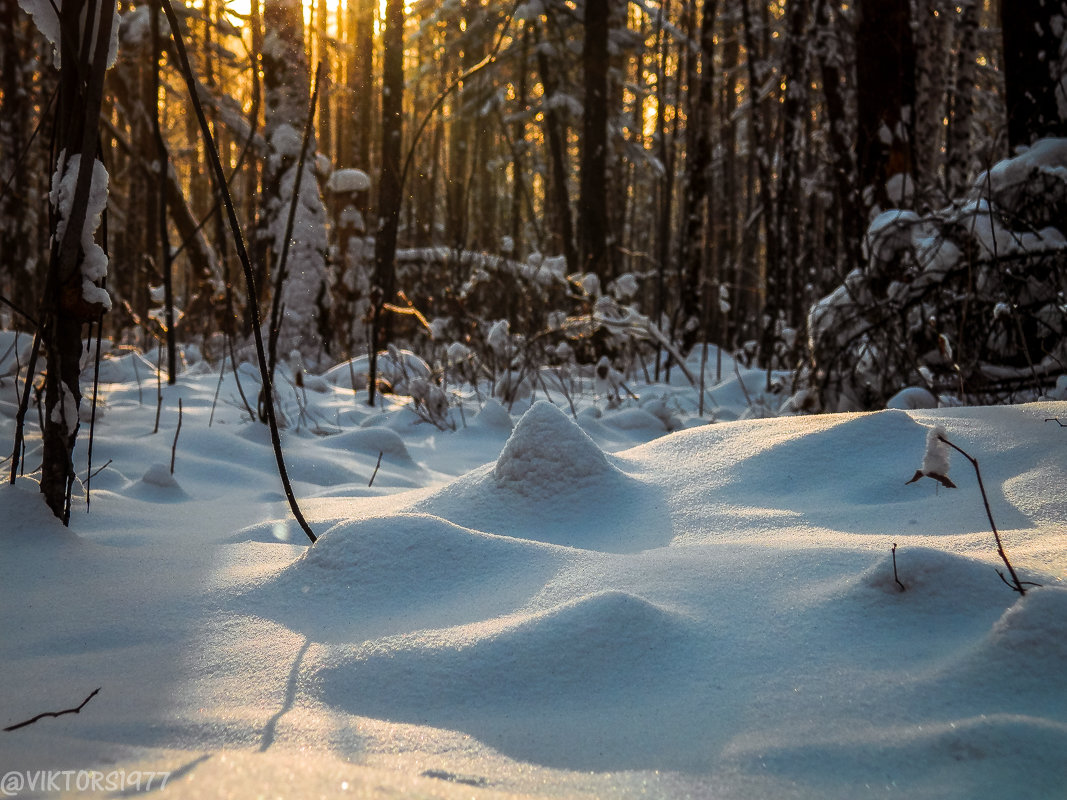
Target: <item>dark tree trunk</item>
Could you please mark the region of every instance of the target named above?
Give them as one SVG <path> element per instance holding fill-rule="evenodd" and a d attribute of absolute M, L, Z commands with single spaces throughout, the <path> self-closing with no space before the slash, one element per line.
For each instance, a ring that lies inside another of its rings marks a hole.
<path fill-rule="evenodd" d="M 169 153 L 163 138 L 158 102 L 152 102 L 150 114 L 152 120 L 153 140 L 156 146 L 157 218 L 154 222 L 158 227 L 159 240 L 162 244 L 161 265 L 164 293 L 164 331 L 167 352 L 168 384 L 175 385 L 177 375 L 177 346 L 174 327 L 174 306 L 172 258 L 167 219 L 167 176 L 170 170 Z M 159 55 L 161 51 L 160 24 L 160 9 L 154 5 L 151 10 L 152 86 L 151 97 L 158 97 L 160 80 L 159 65 Z M 209 87 L 214 80 L 208 80 Z M 210 9 L 206 7 L 205 12 L 209 13 Z"/>
<path fill-rule="evenodd" d="M 114 19 L 114 4 L 106 0 L 88 0 L 83 5 L 66 3 L 60 14 L 64 32 L 79 32 L 82 12 L 103 35 L 80 34 L 75 41 L 68 35 L 61 37 L 62 63 L 56 121 L 56 138 L 62 149 L 62 161 L 57 157 L 57 171 L 74 180 L 73 196 L 53 211 L 53 239 L 47 284 L 40 311 L 47 360 L 41 489 L 52 512 L 66 524 L 69 520 L 69 497 L 74 478 L 72 455 L 79 427 L 80 389 L 80 363 L 83 325 L 97 320 L 110 304 L 106 294 L 87 286 L 92 269 L 88 254 L 98 263 L 101 255 L 90 242 L 95 214 L 103 211 L 99 198 L 103 175 L 96 158 L 99 148 L 99 123 L 110 35 Z M 78 157 L 77 171 L 73 167 L 73 158 Z"/>
<path fill-rule="evenodd" d="M 913 176 L 912 146 L 914 126 L 913 113 L 915 102 L 915 52 L 912 35 L 909 0 L 860 0 L 858 7 L 858 25 L 856 35 L 856 76 L 858 111 L 858 136 L 857 147 L 860 184 L 864 192 L 870 192 L 871 205 L 884 209 L 900 203 L 898 198 L 890 198 L 886 184 L 891 176 Z"/>
<path fill-rule="evenodd" d="M 401 167 L 402 139 L 402 118 L 404 83 L 403 58 L 404 52 L 404 0 L 389 0 L 385 11 L 386 15 L 383 36 L 382 149 L 382 166 L 379 187 L 378 214 L 375 243 L 375 262 L 373 286 L 373 313 L 368 405 L 374 406 L 377 376 L 377 351 L 388 342 L 388 328 L 384 305 L 394 301 L 395 289 L 395 260 L 400 213 L 402 204 Z"/>
<path fill-rule="evenodd" d="M 683 202 L 683 229 L 679 244 L 679 261 L 683 276 L 680 301 L 683 320 L 682 339 L 684 350 L 688 351 L 695 343 L 701 332 L 698 322 L 702 314 L 702 284 L 709 196 L 709 172 L 712 158 L 711 135 L 715 83 L 714 72 L 714 32 L 717 7 L 716 0 L 705 0 L 701 15 L 700 36 L 699 76 L 690 82 L 690 102 L 687 125 L 686 181 Z"/>
<path fill-rule="evenodd" d="M 318 107 L 316 132 L 319 150 L 330 158 L 332 163 L 338 163 L 335 153 L 332 117 L 332 70 L 330 66 L 328 20 L 328 12 L 325 0 L 318 0 L 315 12 L 315 20 L 316 62 L 322 65 L 320 95 Z"/>
<path fill-rule="evenodd" d="M 522 210 L 523 199 L 526 193 L 526 120 L 522 114 L 516 114 L 512 128 L 513 175 L 511 189 L 511 200 L 509 217 L 512 258 L 522 259 L 525 249 Z M 531 39 L 531 27 L 524 22 L 522 27 L 519 77 L 516 86 L 517 104 L 520 109 L 524 108 L 528 102 L 527 76 Z"/>
<path fill-rule="evenodd" d="M 968 0 L 962 4 L 956 78 L 955 85 L 952 91 L 947 142 L 947 152 L 946 180 L 948 197 L 957 197 L 966 190 L 973 156 L 972 147 L 972 124 L 977 66 L 976 59 L 979 22 L 979 8 L 976 0 Z"/>
<path fill-rule="evenodd" d="M 768 80 L 766 56 L 757 43 L 757 33 L 751 7 L 752 0 L 742 0 L 742 23 L 745 48 L 747 52 L 749 87 L 748 93 L 751 117 L 751 146 L 754 154 L 759 203 L 764 233 L 764 281 L 762 325 L 759 356 L 768 370 L 768 389 L 773 355 L 776 343 L 776 326 L 781 304 L 781 268 L 776 209 L 772 187 L 772 143 L 768 134 L 768 125 L 760 101 L 759 93 Z"/>
<path fill-rule="evenodd" d="M 826 126 L 831 153 L 836 205 L 840 221 L 840 239 L 843 245 L 845 270 L 832 282 L 836 285 L 843 279 L 848 270 L 860 264 L 863 231 L 866 225 L 866 211 L 858 186 L 854 128 L 843 88 L 844 68 L 837 39 L 840 34 L 834 28 L 836 20 L 832 17 L 830 0 L 816 0 L 815 16 L 817 32 L 816 50 L 825 102 Z"/>
<path fill-rule="evenodd" d="M 566 150 L 566 132 L 561 112 L 552 101 L 558 86 L 558 80 L 543 50 L 538 48 L 538 64 L 546 106 L 543 117 L 545 137 L 548 147 L 548 155 L 550 170 L 550 190 L 551 202 L 545 200 L 551 211 L 546 215 L 555 222 L 555 232 L 569 271 L 576 271 L 579 267 L 578 257 L 574 236 L 568 187 L 568 174 Z"/>
<path fill-rule="evenodd" d="M 1063 32 L 1058 30 L 1067 18 L 1067 4 L 1062 0 L 1002 0 L 1000 15 L 1003 37 L 1008 137 L 1010 148 L 1025 146 L 1042 137 L 1058 137 L 1067 135 L 1067 122 L 1059 111 L 1059 103 L 1067 99 L 1056 94 L 1063 91 L 1061 83 L 1065 75 L 1064 62 L 1061 52 Z"/>
<path fill-rule="evenodd" d="M 37 296 L 36 221 L 43 216 L 34 205 L 26 202 L 27 198 L 39 196 L 41 176 L 46 169 L 38 154 L 44 151 L 43 142 L 39 138 L 35 147 L 20 158 L 33 128 L 31 116 L 35 98 L 30 88 L 36 66 L 30 58 L 32 47 L 28 33 L 29 19 L 20 9 L 17 0 L 0 0 L 0 142 L 0 179 L 11 182 L 0 198 L 0 292 L 27 314 L 32 314 Z M 15 326 L 24 329 L 29 328 L 29 320 L 15 316 Z"/>
<path fill-rule="evenodd" d="M 672 237 L 671 224 L 673 200 L 674 162 L 673 140 L 666 119 L 668 42 L 665 27 L 670 10 L 670 0 L 665 0 L 657 14 L 657 47 L 655 136 L 657 144 L 657 154 L 663 169 L 657 190 L 655 251 L 657 276 L 654 303 L 654 321 L 657 326 L 662 326 L 667 307 L 667 294 L 666 275 L 670 258 Z M 655 379 L 659 381 L 661 364 L 658 355 L 655 366 Z"/>
<path fill-rule="evenodd" d="M 803 244 L 804 221 L 807 210 L 802 201 L 801 184 L 809 77 L 807 56 L 808 46 L 807 28 L 809 9 L 809 0 L 789 0 L 786 12 L 787 25 L 784 64 L 785 95 L 782 107 L 782 150 L 777 203 L 780 290 L 787 322 L 790 326 L 798 324 L 805 300 L 806 262 Z"/>
<path fill-rule="evenodd" d="M 952 21 L 957 15 L 950 5 L 964 9 L 959 27 L 965 28 L 967 24 L 967 9 L 977 11 L 975 4 L 970 0 L 950 4 L 947 0 L 915 0 L 914 9 L 916 20 L 914 28 L 916 59 L 916 94 L 914 114 L 914 141 L 913 154 L 916 196 L 912 207 L 920 211 L 940 208 L 952 195 L 946 195 L 940 182 L 944 148 L 944 119 L 951 116 L 948 101 L 951 89 L 953 39 Z M 957 76 L 961 78 L 965 72 L 968 80 L 972 81 L 968 94 L 973 94 L 975 73 L 969 66 L 975 64 L 975 55 L 973 43 L 966 55 L 961 48 L 957 60 Z M 965 33 L 959 41 L 963 48 Z"/>
<path fill-rule="evenodd" d="M 584 39 L 582 60 L 584 76 L 584 110 L 581 146 L 579 217 L 578 223 L 580 238 L 580 269 L 602 276 L 610 274 L 607 241 L 608 216 L 607 209 L 608 104 L 609 38 L 610 0 L 586 0 L 584 16 Z"/>

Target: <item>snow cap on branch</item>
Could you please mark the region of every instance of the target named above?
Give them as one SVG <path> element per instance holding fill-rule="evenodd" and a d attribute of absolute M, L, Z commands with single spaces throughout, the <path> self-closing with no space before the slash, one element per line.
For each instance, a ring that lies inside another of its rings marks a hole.
<path fill-rule="evenodd" d="M 950 455 L 949 446 L 945 440 L 946 432 L 942 425 L 936 425 L 928 431 L 925 451 L 921 467 L 907 483 L 911 483 L 917 481 L 923 477 L 930 477 L 949 488 L 958 488 L 948 477 L 950 466 Z"/>

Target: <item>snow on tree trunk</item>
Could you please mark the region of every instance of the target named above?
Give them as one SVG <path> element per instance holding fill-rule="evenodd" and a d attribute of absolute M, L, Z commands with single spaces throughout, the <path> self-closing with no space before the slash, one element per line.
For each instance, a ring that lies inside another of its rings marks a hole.
<path fill-rule="evenodd" d="M 265 121 L 263 133 L 269 148 L 264 177 L 263 202 L 260 213 L 257 254 L 267 260 L 272 282 L 279 268 L 289 211 L 297 181 L 297 171 L 310 93 L 308 61 L 304 45 L 302 4 L 294 0 L 278 0 L 264 5 L 264 24 L 266 31 L 262 54 L 265 95 Z M 282 315 L 277 343 L 278 351 L 282 356 L 299 349 L 306 365 L 313 368 L 323 362 L 329 341 L 327 315 L 331 305 L 327 272 L 326 213 L 314 172 L 316 144 L 313 135 L 308 142 L 303 174 L 299 182 L 299 195 L 281 292 Z"/>
<path fill-rule="evenodd" d="M 52 242 L 48 278 L 39 313 L 48 364 L 46 375 L 41 490 L 54 514 L 66 523 L 69 519 L 69 497 L 74 478 L 72 455 L 79 427 L 80 387 L 80 365 L 83 325 L 97 320 L 112 305 L 109 295 L 99 284 L 107 274 L 108 256 L 94 239 L 107 203 L 108 173 L 97 158 L 99 147 L 99 124 L 105 71 L 115 61 L 116 41 L 115 1 L 107 0 L 61 6 L 22 0 L 21 4 L 34 18 L 35 23 L 57 48 L 56 62 L 61 64 L 58 104 L 56 114 L 56 138 L 62 148 L 57 156 L 50 197 L 52 213 Z"/>

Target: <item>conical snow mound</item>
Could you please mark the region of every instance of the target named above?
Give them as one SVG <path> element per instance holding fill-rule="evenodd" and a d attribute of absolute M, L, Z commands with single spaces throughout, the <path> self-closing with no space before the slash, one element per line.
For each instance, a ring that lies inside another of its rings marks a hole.
<path fill-rule="evenodd" d="M 617 471 L 592 439 L 555 406 L 546 401 L 538 401 L 520 419 L 499 456 L 493 474 L 499 488 L 510 488 L 523 494 L 546 494 L 581 485 Z"/>
<path fill-rule="evenodd" d="M 533 405 L 516 425 L 495 464 L 487 464 L 463 476 L 430 495 L 417 500 L 406 510 L 439 517 L 461 526 L 500 535 L 565 546 L 612 552 L 634 552 L 665 544 L 672 536 L 669 518 L 662 513 L 662 498 L 658 491 L 625 473 L 600 449 L 588 435 L 552 404 L 542 401 Z"/>

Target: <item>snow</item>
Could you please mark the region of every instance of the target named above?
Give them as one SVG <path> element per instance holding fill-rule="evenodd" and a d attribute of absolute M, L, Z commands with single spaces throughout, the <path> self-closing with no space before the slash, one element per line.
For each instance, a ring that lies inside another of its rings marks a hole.
<path fill-rule="evenodd" d="M 327 181 L 326 188 L 332 193 L 351 193 L 368 190 L 372 184 L 368 175 L 362 170 L 351 168 L 334 170 Z"/>
<path fill-rule="evenodd" d="M 105 289 L 95 284 L 107 276 L 108 258 L 106 252 L 94 239 L 95 232 L 99 228 L 107 202 L 109 177 L 107 170 L 99 160 L 94 160 L 84 224 L 81 232 L 83 293 L 84 300 L 91 305 L 98 305 L 109 311 L 112 305 L 110 296 Z M 60 156 L 52 182 L 49 198 L 57 216 L 55 238 L 61 240 L 72 212 L 79 172 L 81 155 L 77 154 L 67 158 L 64 150 Z"/>
<path fill-rule="evenodd" d="M 61 31 L 59 13 L 63 7 L 63 0 L 18 0 L 18 5 L 31 16 L 37 28 L 53 47 L 54 62 L 58 69 L 61 65 L 61 52 L 59 47 Z M 109 48 L 106 65 L 108 69 L 115 64 L 117 57 L 120 25 L 117 10 L 112 17 Z M 84 26 L 84 11 L 80 22 Z M 95 17 L 92 24 L 97 25 Z"/>
<path fill-rule="evenodd" d="M 922 462 L 921 471 L 926 475 L 936 474 L 948 478 L 950 466 L 950 449 L 943 439 L 948 435 L 942 425 L 936 425 L 928 430 L 926 448 Z"/>
<path fill-rule="evenodd" d="M 93 454 L 90 513 L 85 513 L 86 426 L 78 441 L 72 526 L 65 530 L 44 507 L 35 473 L 0 487 L 0 727 L 77 705 L 95 688 L 101 691 L 81 710 L 1 734 L 0 774 L 46 770 L 167 773 L 166 796 L 554 797 L 945 798 L 1060 797 L 1067 782 L 1067 584 L 1067 433 L 1050 418 L 1067 419 L 1067 401 L 984 408 L 924 408 L 749 420 L 741 384 L 766 409 L 783 400 L 758 394 L 766 375 L 728 364 L 728 379 L 706 391 L 717 422 L 697 416 L 697 393 L 680 373 L 671 384 L 648 385 L 630 376 L 619 409 L 597 408 L 593 374 L 575 376 L 569 402 L 553 388 L 507 408 L 487 395 L 445 387 L 455 431 L 420 422 L 408 396 L 385 395 L 381 407 L 367 408 L 362 363 L 344 364 L 305 392 L 281 363 L 277 383 L 286 461 L 304 513 L 320 540 L 310 547 L 283 500 L 266 427 L 248 420 L 229 369 L 212 410 L 218 375 L 192 370 L 165 386 L 157 435 L 153 365 L 136 353 L 114 348 L 105 360 Z M 1043 584 L 1019 597 L 996 577 L 1000 562 L 972 469 L 957 469 L 955 490 L 924 480 L 905 486 L 918 465 L 947 474 L 947 452 L 926 447 L 936 429 L 979 459 L 992 513 L 1020 579 Z M 0 371 L 0 438 L 13 435 L 13 378 Z M 385 359 L 400 379 L 427 381 L 422 362 L 399 350 Z M 26 462 L 40 463 L 40 440 L 31 426 Z M 170 474 L 179 397 L 184 418 Z M 258 392 L 255 375 L 241 371 L 245 395 Z"/>

